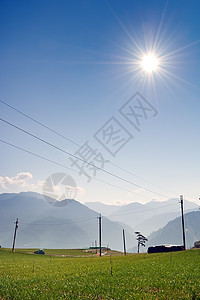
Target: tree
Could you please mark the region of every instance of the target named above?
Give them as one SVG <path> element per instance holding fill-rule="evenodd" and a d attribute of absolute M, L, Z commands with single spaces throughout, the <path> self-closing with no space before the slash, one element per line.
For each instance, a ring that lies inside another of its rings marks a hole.
<path fill-rule="evenodd" d="M 196 241 L 194 244 L 194 248 L 200 248 L 200 241 Z"/>
<path fill-rule="evenodd" d="M 144 247 L 145 247 L 146 240 L 147 241 L 149 240 L 143 235 L 139 232 L 138 231 L 134 233 L 137 235 L 137 238 L 136 238 L 138 242 L 138 252 L 139 254 L 140 245 Z"/>

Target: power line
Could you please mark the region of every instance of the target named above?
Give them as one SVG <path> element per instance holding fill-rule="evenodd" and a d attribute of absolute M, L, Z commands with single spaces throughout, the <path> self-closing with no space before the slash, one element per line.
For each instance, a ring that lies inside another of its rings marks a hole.
<path fill-rule="evenodd" d="M 30 116 L 24 113 L 18 109 L 12 106 L 4 101 L 0 99 L 0 102 L 17 112 L 22 115 L 29 119 L 48 130 L 61 137 L 68 141 L 77 146 L 81 146 L 80 145 L 63 135 L 49 127 L 33 118 Z"/>
<path fill-rule="evenodd" d="M 79 149 L 87 150 L 87 151 L 92 153 L 97 157 L 102 158 L 91 149 L 87 149 L 82 146 L 76 142 L 55 130 L 41 122 L 32 117 L 16 108 L 13 106 L 0 99 L 0 102 L 5 105 L 12 109 L 18 113 L 22 115 L 39 125 L 48 130 L 52 132 L 58 136 L 63 138 L 73 144 L 79 147 L 81 148 Z M 125 169 L 111 162 L 109 162 L 110 164 L 127 173 L 141 180 L 154 186 L 158 188 L 162 188 L 162 189 L 167 191 L 171 193 L 172 192 L 151 182 L 137 175 L 132 172 Z"/>
<path fill-rule="evenodd" d="M 154 208 L 144 210 L 140 211 L 136 211 L 132 212 L 134 211 L 128 213 L 116 214 L 115 215 L 103 216 L 105 218 L 104 222 L 108 221 L 106 220 L 107 218 L 110 221 L 109 217 L 113 217 L 117 216 L 133 214 L 147 212 L 147 211 L 156 210 L 163 208 L 169 207 L 170 206 L 177 205 L 177 203 L 172 203 L 174 204 L 170 204 Z M 74 221 L 59 223 L 33 223 L 35 224 L 31 223 L 21 222 L 21 224 L 25 224 L 38 225 L 63 225 L 67 224 L 76 223 L 82 222 L 94 219 L 96 219 L 96 217 L 90 217 L 92 218 L 82 219 L 78 221 Z M 98 216 L 97 218 L 99 218 Z M 178 202 L 178 199 L 177 200 Z"/>
<path fill-rule="evenodd" d="M 138 211 L 125 213 L 112 215 L 107 216 L 109 219 L 109 217 L 113 217 L 117 216 L 126 215 L 138 213 L 141 213 L 153 210 L 157 210 L 158 209 L 163 208 L 177 204 L 178 203 L 175 203 L 167 205 L 154 208 L 148 209 L 142 211 Z"/>
<path fill-rule="evenodd" d="M 75 155 L 49 142 L 21 128 L 9 122 L 4 119 L 0 118 L 0 122 L 1 121 L 14 128 L 36 139 L 59 151 L 60 151 L 76 159 L 93 167 L 94 167 L 94 165 Z M 168 198 L 169 197 L 165 195 L 154 191 L 150 189 L 144 187 L 133 182 L 123 178 L 113 173 L 103 169 L 104 168 L 97 167 L 95 166 L 96 169 L 101 171 L 113 177 L 130 184 L 139 188 L 141 188 L 147 191 L 160 196 Z"/>
<path fill-rule="evenodd" d="M 76 170 L 54 161 L 42 156 L 31 151 L 30 151 L 18 146 L 4 140 L 0 139 L 0 143 L 1 142 L 12 147 L 17 149 L 34 156 L 44 160 L 51 163 L 62 167 L 72 171 L 76 173 L 79 173 L 79 171 L 76 171 Z M 91 178 L 97 181 L 108 185 L 119 189 L 133 194 L 136 194 L 136 193 L 132 191 L 121 187 L 105 181 L 97 178 L 93 176 L 91 176 Z M 138 197 L 148 198 L 147 196 L 143 195 L 144 196 L 140 195 L 137 194 L 137 198 Z"/>
<path fill-rule="evenodd" d="M 15 148 L 27 153 L 39 158 L 43 159 L 44 160 L 57 165 L 65 168 L 75 172 L 78 173 L 79 173 L 79 172 L 73 169 L 62 164 L 56 162 L 52 160 L 48 159 L 47 158 L 35 153 L 30 151 L 18 146 L 8 142 L 4 140 L 0 139 L 0 142 L 4 143 Z"/>
<path fill-rule="evenodd" d="M 74 223 L 78 223 L 87 221 L 92 220 L 97 218 L 95 217 L 90 217 L 92 218 L 81 219 L 77 221 L 64 222 L 60 223 L 51 223 L 53 222 L 49 223 L 34 223 L 20 222 L 23 226 L 23 224 L 26 225 L 34 225 L 38 226 L 45 225 L 49 225 L 47 226 L 52 225 L 56 226 L 59 225 L 68 225 Z"/>

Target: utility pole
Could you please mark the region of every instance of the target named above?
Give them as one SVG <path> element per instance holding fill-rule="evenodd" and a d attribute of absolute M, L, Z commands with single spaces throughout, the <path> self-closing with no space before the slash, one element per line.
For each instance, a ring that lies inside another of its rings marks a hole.
<path fill-rule="evenodd" d="M 97 253 L 97 241 L 95 239 L 95 243 L 96 255 Z"/>
<path fill-rule="evenodd" d="M 184 250 L 186 250 L 186 246 L 185 235 L 184 220 L 183 207 L 183 195 L 180 195 L 181 210 L 182 220 L 182 228 L 183 240 L 183 244 Z"/>
<path fill-rule="evenodd" d="M 101 212 L 99 218 L 98 216 L 99 222 L 99 254 L 101 257 Z"/>
<path fill-rule="evenodd" d="M 14 222 L 15 224 L 15 228 L 14 235 L 13 242 L 12 253 L 14 250 L 16 237 L 16 234 L 18 226 L 18 219 L 17 217 L 16 222 Z"/>
<path fill-rule="evenodd" d="M 124 251 L 124 255 L 126 255 L 126 249 L 125 236 L 125 232 L 123 228 L 123 239 Z"/>

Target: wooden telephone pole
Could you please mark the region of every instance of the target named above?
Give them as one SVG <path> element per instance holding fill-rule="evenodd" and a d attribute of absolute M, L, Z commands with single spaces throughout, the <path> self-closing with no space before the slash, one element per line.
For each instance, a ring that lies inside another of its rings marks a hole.
<path fill-rule="evenodd" d="M 186 246 L 185 235 L 185 231 L 184 220 L 183 205 L 183 195 L 180 195 L 181 210 L 182 220 L 182 230 L 183 240 L 183 244 L 184 250 L 186 250 Z"/>
<path fill-rule="evenodd" d="M 99 220 L 99 254 L 101 257 L 101 249 L 102 251 L 101 246 L 101 212 L 99 217 L 97 217 Z"/>
<path fill-rule="evenodd" d="M 124 255 L 126 255 L 126 249 L 125 236 L 125 232 L 123 228 L 123 239 L 124 251 Z"/>
<path fill-rule="evenodd" d="M 13 243 L 12 252 L 14 252 L 15 242 L 16 238 L 16 234 L 18 226 L 18 219 L 17 217 L 15 224 L 15 229 L 14 234 Z"/>

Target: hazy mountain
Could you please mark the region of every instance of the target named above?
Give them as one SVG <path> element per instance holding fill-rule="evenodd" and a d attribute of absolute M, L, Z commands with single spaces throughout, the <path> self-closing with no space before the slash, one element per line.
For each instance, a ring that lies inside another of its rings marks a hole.
<path fill-rule="evenodd" d="M 110 205 L 99 202 L 87 202 L 83 204 L 85 205 L 89 208 L 95 211 L 100 213 L 105 216 L 108 216 L 113 214 L 117 211 L 118 211 L 120 206 L 118 205 Z"/>
<path fill-rule="evenodd" d="M 178 217 L 173 220 L 167 223 L 167 225 L 160 229 L 147 236 L 148 240 L 145 247 L 140 247 L 140 252 L 146 252 L 149 246 L 164 245 L 183 245 L 182 230 L 182 222 L 181 217 Z M 184 215 L 185 230 L 186 244 L 186 248 L 189 249 L 193 247 L 194 246 L 194 242 L 200 240 L 200 211 L 193 211 L 185 214 Z M 137 246 L 135 246 L 128 249 L 128 252 L 133 252 L 133 253 L 137 252 Z"/>
<path fill-rule="evenodd" d="M 29 193 L 9 194 L 0 194 L 0 245 L 7 247 L 11 247 L 12 243 L 14 228 L 14 222 L 18 217 L 19 221 L 19 227 L 17 231 L 16 247 L 68 248 L 75 248 L 91 246 L 95 240 L 98 240 L 98 214 L 84 205 L 75 200 L 63 200 L 62 202 L 56 203 L 60 206 L 54 206 L 45 201 L 42 195 L 36 193 L 28 192 Z M 105 246 L 109 245 L 113 249 L 122 250 L 122 230 L 124 226 L 105 217 L 102 217 L 102 245 Z M 135 242 L 135 238 L 126 227 L 126 237 L 127 247 L 131 247 Z M 54 200 L 48 198 L 49 202 Z"/>
<path fill-rule="evenodd" d="M 176 217 L 180 216 L 180 208 L 179 199 L 170 199 L 163 202 L 152 201 L 145 204 L 141 204 L 136 202 L 125 205 L 120 206 L 112 205 L 108 205 L 97 202 L 88 202 L 84 204 L 96 211 L 100 212 L 111 220 L 123 223 L 127 225 L 133 229 L 133 231 L 141 231 L 144 235 L 148 235 L 154 231 L 165 226 L 168 222 Z M 184 210 L 185 212 L 198 209 L 198 205 L 192 202 L 184 200 Z"/>
<path fill-rule="evenodd" d="M 181 217 L 179 217 L 171 221 L 164 227 L 155 232 L 154 232 L 148 237 L 148 241 L 147 245 L 152 246 L 156 245 L 169 244 L 177 244 L 175 245 L 183 244 L 182 233 L 182 228 Z M 195 241 L 200 240 L 200 211 L 195 211 L 187 213 L 184 216 L 185 225 L 186 247 L 189 248 L 193 247 Z"/>
<path fill-rule="evenodd" d="M 174 219 L 179 216 L 180 216 L 180 212 L 170 212 L 172 213 L 168 213 L 157 215 L 154 216 L 137 225 L 137 228 L 146 236 L 150 235 L 153 231 L 157 231 L 158 229 L 162 228 L 170 221 Z"/>

